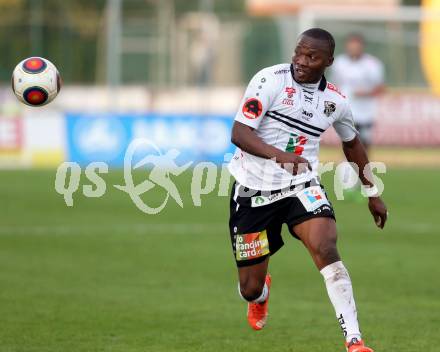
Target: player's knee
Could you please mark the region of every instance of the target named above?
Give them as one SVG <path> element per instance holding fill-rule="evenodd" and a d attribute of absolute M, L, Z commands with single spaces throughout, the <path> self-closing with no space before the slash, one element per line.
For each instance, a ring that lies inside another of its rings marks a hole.
<path fill-rule="evenodd" d="M 330 240 L 322 243 L 318 246 L 315 252 L 315 258 L 316 256 L 320 263 L 331 263 L 335 261 L 339 260 L 339 255 L 337 250 L 336 241 Z"/>
<path fill-rule="evenodd" d="M 264 286 L 264 282 L 261 284 L 255 281 L 251 281 L 250 283 L 249 281 L 244 284 L 240 284 L 240 293 L 241 295 L 245 300 L 250 302 L 256 300 L 262 293 Z"/>

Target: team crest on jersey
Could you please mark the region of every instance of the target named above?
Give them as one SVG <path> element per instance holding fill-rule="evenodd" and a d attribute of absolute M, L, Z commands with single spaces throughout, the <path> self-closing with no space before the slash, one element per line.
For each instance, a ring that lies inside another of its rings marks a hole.
<path fill-rule="evenodd" d="M 262 113 L 262 104 L 258 99 L 254 98 L 249 98 L 244 104 L 242 110 L 244 116 L 249 119 L 255 119 L 259 117 Z"/>
<path fill-rule="evenodd" d="M 336 104 L 334 102 L 330 101 L 324 101 L 324 114 L 328 117 L 330 117 L 336 110 Z"/>

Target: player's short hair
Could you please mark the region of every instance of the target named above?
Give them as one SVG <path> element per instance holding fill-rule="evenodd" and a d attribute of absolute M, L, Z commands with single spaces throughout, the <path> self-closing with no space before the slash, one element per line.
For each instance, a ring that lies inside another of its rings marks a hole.
<path fill-rule="evenodd" d="M 351 32 L 353 33 L 349 33 L 346 38 L 346 41 L 354 40 L 358 41 L 362 43 L 365 43 L 365 38 L 361 33 L 357 32 Z"/>
<path fill-rule="evenodd" d="M 335 41 L 333 35 L 329 32 L 321 28 L 312 28 L 303 32 L 301 35 L 320 40 L 325 41 L 327 42 L 329 47 L 329 51 L 332 56 L 334 55 L 335 45 Z"/>

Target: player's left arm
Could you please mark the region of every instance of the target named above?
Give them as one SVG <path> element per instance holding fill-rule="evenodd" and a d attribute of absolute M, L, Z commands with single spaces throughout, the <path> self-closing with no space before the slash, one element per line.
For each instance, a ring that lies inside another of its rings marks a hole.
<path fill-rule="evenodd" d="M 373 175 L 369 163 L 368 157 L 364 147 L 357 134 L 354 139 L 342 143 L 343 147 L 343 151 L 346 157 L 347 161 L 357 164 L 359 169 L 359 177 L 364 187 L 369 188 L 369 201 L 368 205 L 370 211 L 373 216 L 377 226 L 382 229 L 385 225 L 387 218 L 387 208 L 380 196 L 375 185 L 369 180 L 373 180 Z"/>
<path fill-rule="evenodd" d="M 333 126 L 338 134 L 342 141 L 343 150 L 347 160 L 358 165 L 360 179 L 369 197 L 369 209 L 378 227 L 383 228 L 387 219 L 387 209 L 379 194 L 377 187 L 369 180 L 373 180 L 373 176 L 366 151 L 358 136 L 358 132 L 354 126 L 353 116 L 348 103 L 345 99 L 338 104 L 338 113 L 337 117 L 333 123 Z"/>

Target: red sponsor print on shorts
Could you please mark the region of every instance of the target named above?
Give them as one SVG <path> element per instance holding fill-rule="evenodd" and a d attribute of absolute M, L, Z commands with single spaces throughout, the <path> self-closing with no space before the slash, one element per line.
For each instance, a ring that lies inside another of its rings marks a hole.
<path fill-rule="evenodd" d="M 254 98 L 249 98 L 243 105 L 242 111 L 244 116 L 249 119 L 255 119 L 262 115 L 262 104 L 258 99 Z"/>
<path fill-rule="evenodd" d="M 254 233 L 244 234 L 238 234 L 236 237 L 235 249 L 236 249 L 236 261 L 248 260 L 258 258 L 269 254 L 269 244 L 266 230 L 262 230 L 264 231 Z"/>
<path fill-rule="evenodd" d="M 337 93 L 344 98 L 346 98 L 346 96 L 342 94 L 342 93 L 338 87 L 337 87 L 333 84 L 329 82 L 328 81 L 327 86 L 328 89 L 333 91 Z"/>
<path fill-rule="evenodd" d="M 310 190 L 305 190 L 304 194 L 307 198 L 308 200 L 311 204 L 318 201 L 323 199 L 320 190 L 314 189 L 308 189 Z"/>

